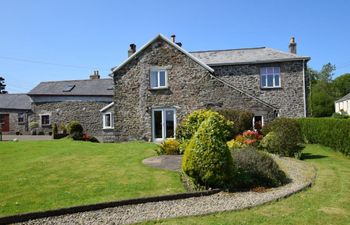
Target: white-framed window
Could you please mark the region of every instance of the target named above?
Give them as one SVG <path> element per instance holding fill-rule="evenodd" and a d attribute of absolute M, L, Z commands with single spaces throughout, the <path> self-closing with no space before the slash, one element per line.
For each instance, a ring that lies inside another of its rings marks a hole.
<path fill-rule="evenodd" d="M 50 114 L 40 114 L 40 123 L 41 127 L 46 126 L 52 125 L 51 124 Z"/>
<path fill-rule="evenodd" d="M 263 67 L 261 68 L 260 69 L 260 73 L 261 87 L 264 88 L 277 88 L 281 87 L 280 71 L 280 67 Z"/>
<path fill-rule="evenodd" d="M 25 123 L 25 113 L 18 113 L 18 124 L 22 124 Z"/>
<path fill-rule="evenodd" d="M 156 89 L 167 88 L 168 86 L 168 82 L 167 71 L 164 69 L 152 69 L 150 72 L 150 85 L 151 89 Z"/>
<path fill-rule="evenodd" d="M 160 142 L 167 138 L 175 138 L 176 130 L 176 109 L 174 108 L 154 108 L 156 109 L 152 109 L 152 138 L 154 142 Z"/>
<path fill-rule="evenodd" d="M 105 113 L 103 115 L 103 129 L 113 129 L 114 127 L 114 120 L 113 113 L 109 112 Z"/>

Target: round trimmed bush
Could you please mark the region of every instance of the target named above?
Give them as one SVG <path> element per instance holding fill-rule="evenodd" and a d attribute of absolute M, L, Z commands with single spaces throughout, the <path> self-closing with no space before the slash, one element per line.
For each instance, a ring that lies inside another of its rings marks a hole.
<path fill-rule="evenodd" d="M 233 184 L 235 188 L 243 188 L 266 187 L 275 187 L 280 186 L 287 183 L 288 179 L 285 173 L 281 170 L 276 162 L 266 153 L 259 151 L 252 147 L 248 147 L 240 150 L 235 150 L 231 152 L 232 155 L 235 174 L 234 175 Z"/>
<path fill-rule="evenodd" d="M 229 187 L 232 173 L 233 172 L 232 159 L 231 155 L 226 144 L 227 125 L 219 114 L 213 114 L 203 121 L 198 130 L 194 135 L 186 148 L 182 162 L 182 168 L 185 174 L 189 176 L 197 186 L 203 186 L 207 188 L 218 188 Z"/>
<path fill-rule="evenodd" d="M 219 120 L 220 120 L 221 125 L 223 128 L 223 137 L 226 141 L 230 139 L 232 136 L 232 132 L 233 122 L 227 120 L 221 115 L 217 112 L 216 112 L 209 110 L 196 110 L 189 114 L 177 127 L 176 132 L 176 137 L 178 141 L 179 139 L 180 145 L 180 153 L 182 153 L 186 148 L 190 140 L 196 132 L 202 123 L 203 121 L 212 116 L 214 116 Z"/>
<path fill-rule="evenodd" d="M 79 122 L 77 121 L 71 121 L 68 125 L 68 131 L 71 138 L 73 138 L 73 140 L 82 140 L 83 138 L 83 128 Z"/>

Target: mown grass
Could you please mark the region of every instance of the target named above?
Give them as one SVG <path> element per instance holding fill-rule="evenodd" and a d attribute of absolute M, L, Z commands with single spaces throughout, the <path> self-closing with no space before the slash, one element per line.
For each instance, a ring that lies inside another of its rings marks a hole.
<path fill-rule="evenodd" d="M 304 160 L 309 163 L 315 166 L 317 170 L 317 177 L 315 185 L 311 188 L 280 201 L 274 202 L 251 209 L 213 214 L 212 215 L 170 219 L 171 220 L 152 221 L 143 224 L 224 224 L 264 224 L 268 225 L 273 224 L 289 225 L 295 224 L 300 225 L 321 224 L 319 225 L 330 224 L 350 224 L 350 159 L 344 156 L 340 153 L 319 145 L 308 145 L 304 151 Z"/>
<path fill-rule="evenodd" d="M 0 216 L 37 211 L 87 204 L 131 198 L 185 192 L 178 173 L 151 168 L 142 164 L 143 159 L 155 155 L 154 144 L 139 142 L 134 142 L 115 144 L 103 144 L 65 140 L 55 141 L 33 141 L 11 142 L 0 142 Z"/>

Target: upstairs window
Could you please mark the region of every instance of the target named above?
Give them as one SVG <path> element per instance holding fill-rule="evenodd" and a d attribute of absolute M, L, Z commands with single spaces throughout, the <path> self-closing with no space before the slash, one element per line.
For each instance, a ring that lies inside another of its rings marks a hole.
<path fill-rule="evenodd" d="M 260 70 L 261 83 L 261 87 L 264 88 L 276 88 L 281 87 L 280 80 L 280 67 L 262 67 Z"/>
<path fill-rule="evenodd" d="M 167 71 L 165 70 L 151 70 L 150 75 L 150 83 L 151 89 L 156 89 L 167 88 L 168 84 L 167 79 Z"/>

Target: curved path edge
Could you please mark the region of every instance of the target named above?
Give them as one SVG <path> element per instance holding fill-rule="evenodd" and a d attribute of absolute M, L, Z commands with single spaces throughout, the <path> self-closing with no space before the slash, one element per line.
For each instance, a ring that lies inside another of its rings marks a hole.
<path fill-rule="evenodd" d="M 241 209 L 250 208 L 270 202 L 279 200 L 301 191 L 313 185 L 316 178 L 316 169 L 312 166 L 302 161 L 289 158 L 282 158 L 274 156 L 275 160 L 286 173 L 292 181 L 288 184 L 277 188 L 272 188 L 263 193 L 251 192 L 237 192 L 233 193 L 221 192 L 206 196 L 196 197 L 166 201 L 151 202 L 138 204 L 128 205 L 92 211 L 39 219 L 28 221 L 23 224 L 126 224 L 152 220 L 159 220 L 168 218 L 192 216 L 201 215 L 205 215 L 218 212 L 239 210 Z"/>

